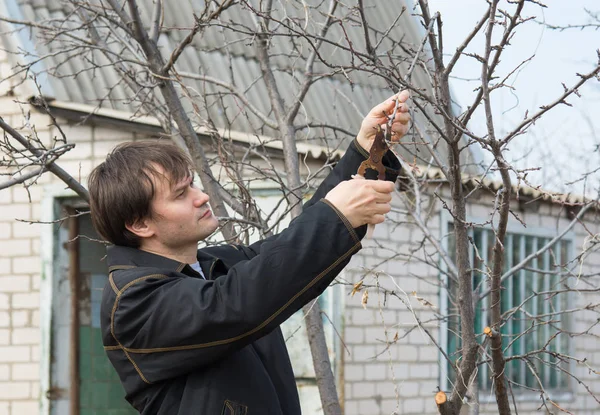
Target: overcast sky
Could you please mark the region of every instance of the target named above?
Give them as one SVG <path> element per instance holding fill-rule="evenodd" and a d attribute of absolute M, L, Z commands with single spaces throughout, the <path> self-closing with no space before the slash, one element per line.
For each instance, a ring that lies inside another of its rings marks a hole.
<path fill-rule="evenodd" d="M 534 112 L 542 105 L 554 101 L 563 91 L 562 82 L 569 86 L 577 81 L 576 73 L 588 73 L 598 59 L 596 51 L 600 46 L 600 30 L 589 29 L 585 30 L 573 29 L 562 31 L 552 30 L 537 22 L 528 22 L 518 28 L 509 48 L 504 54 L 497 72 L 501 76 L 506 75 L 526 59 L 534 57 L 512 76 L 508 82 L 515 88 L 511 91 L 495 92 L 492 98 L 496 132 L 502 134 L 512 129 L 524 116 L 526 111 Z M 575 107 L 562 106 L 553 110 L 528 131 L 528 135 L 517 138 L 510 148 L 510 157 L 522 166 L 542 167 L 542 171 L 533 174 L 534 182 L 550 188 L 566 191 L 564 183 L 600 166 L 600 152 L 595 148 L 600 142 L 600 87 L 598 80 L 592 80 L 581 90 L 582 98 L 573 97 L 569 101 Z M 442 18 L 446 53 L 448 57 L 464 39 L 483 14 L 487 6 L 486 0 L 430 0 L 431 12 L 440 11 Z M 546 0 L 547 9 L 528 2 L 524 9 L 524 16 L 536 16 L 536 21 L 561 26 L 582 24 L 593 21 L 584 9 L 600 13 L 600 3 L 596 0 Z M 464 58 L 454 71 L 454 75 L 464 79 L 452 79 L 453 95 L 464 109 L 472 101 L 481 71 L 480 63 L 470 58 Z M 472 130 L 482 133 L 485 129 L 483 113 L 479 113 L 470 126 Z M 482 53 L 484 41 L 483 36 L 479 36 L 467 51 Z M 515 6 L 501 0 L 501 7 L 513 11 Z M 594 186 L 598 187 L 600 174 L 596 173 Z M 576 191 L 583 191 L 580 185 Z"/>

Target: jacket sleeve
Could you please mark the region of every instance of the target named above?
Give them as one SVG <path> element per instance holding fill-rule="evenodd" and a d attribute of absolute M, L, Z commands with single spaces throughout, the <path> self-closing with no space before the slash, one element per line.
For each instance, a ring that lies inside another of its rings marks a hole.
<path fill-rule="evenodd" d="M 355 138 L 351 143 L 343 156 L 328 175 L 323 181 L 309 201 L 304 204 L 303 210 L 308 209 L 326 196 L 328 192 L 341 182 L 349 179 L 356 174 L 361 163 L 369 157 L 368 152 L 360 146 Z M 239 246 L 234 250 L 229 246 L 215 246 L 205 250 L 217 256 L 223 255 L 236 257 L 237 260 L 249 259 L 255 256 L 259 251 L 262 244 L 270 239 L 268 238 L 257 242 L 248 246 Z M 395 182 L 399 175 L 402 167 L 400 162 L 392 151 L 387 151 L 383 159 L 383 163 L 386 168 L 386 180 Z M 355 229 L 361 240 L 366 233 L 366 225 Z"/>
<path fill-rule="evenodd" d="M 121 289 L 112 313 L 111 325 L 114 329 L 114 338 L 124 352 L 128 355 L 144 381 L 152 383 L 184 374 L 215 361 L 238 350 L 273 330 L 310 300 L 322 292 L 361 247 L 359 236 L 327 201 L 321 201 L 300 215 L 285 231 L 261 243 L 256 256 L 233 266 L 226 275 L 214 280 L 191 278 L 175 272 L 165 275 L 155 274 L 137 278 Z"/>

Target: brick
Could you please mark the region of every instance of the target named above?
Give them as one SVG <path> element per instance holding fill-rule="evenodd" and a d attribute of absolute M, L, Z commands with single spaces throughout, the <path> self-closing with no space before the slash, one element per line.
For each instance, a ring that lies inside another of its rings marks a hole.
<path fill-rule="evenodd" d="M 33 254 L 37 256 L 41 256 L 40 244 L 40 240 L 41 239 L 37 238 L 31 241 L 32 250 Z M 34 208 L 34 217 L 38 218 L 41 217 L 37 212 L 36 214 L 36 208 Z M 41 207 L 41 203 L 39 206 Z"/>
<path fill-rule="evenodd" d="M 393 367 L 393 376 L 396 379 L 409 379 L 409 365 L 405 363 L 394 363 L 392 366 L 388 365 L 386 367 L 387 378 L 390 379 L 392 378 L 392 374 L 391 372 Z"/>
<path fill-rule="evenodd" d="M 406 345 L 402 345 L 400 346 L 401 350 L 399 353 L 399 360 L 405 362 L 413 362 L 417 361 L 418 355 L 418 348 L 415 346 Z"/>
<path fill-rule="evenodd" d="M 0 345 L 9 345 L 10 343 L 10 329 L 4 328 L 6 329 L 0 329 Z"/>
<path fill-rule="evenodd" d="M 41 224 L 37 223 L 22 222 L 18 221 L 14 221 L 12 224 L 12 231 L 13 237 L 18 238 L 39 238 L 41 231 Z"/>
<path fill-rule="evenodd" d="M 365 379 L 365 369 L 363 365 L 351 364 L 346 364 L 344 368 L 344 379 L 347 381 L 359 381 Z"/>
<path fill-rule="evenodd" d="M 35 345 L 31 346 L 31 361 L 34 362 L 40 362 L 41 360 L 41 347 L 38 345 Z"/>
<path fill-rule="evenodd" d="M 4 383 L 0 383 L 0 399 L 25 399 L 30 397 L 30 383 L 26 382 L 14 382 L 6 383 L 2 382 Z"/>
<path fill-rule="evenodd" d="M 40 312 L 39 310 L 35 310 L 32 312 L 31 323 L 31 327 L 35 327 L 39 328 L 40 326 Z"/>
<path fill-rule="evenodd" d="M 41 260 L 39 257 L 31 256 L 29 257 L 16 257 L 12 258 L 12 268 L 15 274 L 39 274 L 41 271 Z"/>
<path fill-rule="evenodd" d="M 85 181 L 86 175 L 91 171 L 92 167 L 92 162 L 89 160 L 74 160 L 70 161 L 64 160 L 66 161 L 61 161 L 60 166 L 68 173 L 72 176 L 78 181 L 81 182 Z"/>
<path fill-rule="evenodd" d="M 91 142 L 93 139 L 93 129 L 87 126 L 77 125 L 70 124 L 72 125 L 61 125 L 62 128 L 67 138 L 68 142 L 72 143 L 85 142 Z"/>
<path fill-rule="evenodd" d="M 379 414 L 380 412 L 380 408 L 375 399 L 367 399 L 365 400 L 360 400 L 358 401 L 358 405 L 359 413 L 363 415 L 372 415 Z"/>
<path fill-rule="evenodd" d="M 36 401 L 37 401 L 38 403 L 41 398 L 42 394 L 41 386 L 39 381 L 34 381 L 36 382 L 31 382 L 31 398 Z"/>
<path fill-rule="evenodd" d="M 23 294 L 17 293 L 12 295 L 12 307 L 16 309 L 39 309 L 39 293 L 35 293 Z"/>
<path fill-rule="evenodd" d="M 41 283 L 41 274 L 35 274 L 31 276 L 32 291 L 40 291 Z"/>
<path fill-rule="evenodd" d="M 423 347 L 419 347 L 418 352 L 419 357 L 418 360 L 420 362 L 437 362 L 439 358 L 439 350 L 434 346 L 421 346 Z"/>
<path fill-rule="evenodd" d="M 19 401 L 12 401 L 12 410 L 11 415 L 37 414 L 40 410 L 40 404 L 36 401 L 29 401 L 25 402 Z"/>
<path fill-rule="evenodd" d="M 371 343 L 379 343 L 385 340 L 385 334 L 383 326 L 379 325 L 378 326 L 365 328 L 365 332 L 366 342 Z M 391 335 L 390 340 L 393 339 L 394 331 Z M 381 321 L 378 322 L 381 324 Z M 389 332 L 388 335 L 389 337 Z"/>
<path fill-rule="evenodd" d="M 425 409 L 423 399 L 417 398 L 407 398 L 409 399 L 404 399 L 402 400 L 404 412 L 403 410 L 403 413 L 423 413 Z"/>
<path fill-rule="evenodd" d="M 30 348 L 27 346 L 0 346 L 0 362 L 26 362 L 30 361 Z"/>
<path fill-rule="evenodd" d="M 429 365 L 413 364 L 414 365 L 409 365 L 409 378 L 412 379 L 417 379 L 430 378 L 431 376 Z"/>
<path fill-rule="evenodd" d="M 33 185 L 26 188 L 22 186 L 14 187 L 12 188 L 13 194 L 13 201 L 16 203 L 23 203 L 40 202 L 42 197 L 42 187 L 37 185 Z"/>
<path fill-rule="evenodd" d="M 10 327 L 10 315 L 8 312 L 4 311 L 0 311 L 0 328 L 3 327 Z"/>
<path fill-rule="evenodd" d="M 11 227 L 10 223 L 8 222 L 0 222 L 0 239 L 4 240 L 5 239 L 10 239 L 12 238 Z"/>
<path fill-rule="evenodd" d="M 1 190 L 0 191 L 0 205 L 7 205 L 11 203 L 12 203 L 12 191 L 11 193 L 10 189 L 3 189 Z"/>
<path fill-rule="evenodd" d="M 96 139 L 93 143 L 93 153 L 94 157 L 100 159 L 104 160 L 109 152 L 113 150 L 116 146 L 124 141 L 130 141 L 134 138 L 132 135 L 123 139 L 123 141 L 118 141 L 101 139 L 97 139 L 98 135 L 97 130 L 95 133 Z"/>
<path fill-rule="evenodd" d="M 36 345 L 34 344 L 39 344 L 40 340 L 40 329 L 36 328 L 21 328 L 17 329 L 13 329 L 12 338 L 12 342 L 14 345 L 27 344 Z"/>
<path fill-rule="evenodd" d="M 11 313 L 12 327 L 24 327 L 29 325 L 30 324 L 29 313 L 28 311 L 20 310 L 16 310 Z"/>
<path fill-rule="evenodd" d="M 383 380 L 388 378 L 386 368 L 387 365 L 383 363 L 372 363 L 365 366 L 365 379 L 373 381 L 374 380 Z"/>
<path fill-rule="evenodd" d="M 371 362 L 376 355 L 375 346 L 365 345 L 355 346 L 352 349 L 352 361 L 357 362 Z"/>
<path fill-rule="evenodd" d="M 396 388 L 393 382 L 389 381 L 385 381 L 383 382 L 377 382 L 376 385 L 376 394 L 379 395 L 384 398 L 389 398 L 396 397 L 397 394 L 401 386 L 400 384 L 397 391 Z"/>
<path fill-rule="evenodd" d="M 11 271 L 11 262 L 9 258 L 0 258 L 0 275 L 6 275 L 10 273 Z"/>
<path fill-rule="evenodd" d="M 92 157 L 92 147 L 91 142 L 79 142 L 77 143 L 72 143 L 76 146 L 61 156 L 60 160 L 62 165 L 63 160 L 83 160 L 88 159 Z"/>
<path fill-rule="evenodd" d="M 0 276 L 0 287 L 2 287 L 2 291 L 6 293 L 11 292 L 30 292 L 30 277 L 25 275 L 18 275 L 16 276 Z"/>
<path fill-rule="evenodd" d="M 344 411 L 343 411 L 345 415 L 361 415 L 358 408 L 358 404 L 356 401 L 346 400 L 346 402 L 344 402 Z"/>
<path fill-rule="evenodd" d="M 9 303 L 10 299 L 9 295 L 4 293 L 0 293 L 0 310 L 8 310 L 9 308 Z"/>
<path fill-rule="evenodd" d="M 136 139 L 136 134 L 125 129 L 111 128 L 95 127 L 93 130 L 94 141 L 99 142 L 107 140 L 132 141 Z M 148 139 L 151 137 L 141 137 L 144 139 Z"/>
<path fill-rule="evenodd" d="M 396 398 L 392 399 L 385 399 L 381 401 L 381 413 L 387 414 L 396 415 L 402 414 L 401 409 L 401 405 L 400 401 Z"/>
<path fill-rule="evenodd" d="M 399 386 L 400 396 L 405 397 L 415 397 L 419 396 L 419 384 L 410 380 L 408 380 L 404 382 Z"/>
<path fill-rule="evenodd" d="M 366 325 L 370 326 L 371 325 L 376 324 L 375 314 L 374 310 L 368 309 L 366 310 L 362 308 L 356 308 L 352 309 L 351 314 L 351 321 L 350 325 Z M 360 303 L 360 296 L 356 302 Z"/>
<path fill-rule="evenodd" d="M 10 366 L 7 364 L 0 364 L 0 382 L 2 381 L 6 381 L 10 380 Z"/>
<path fill-rule="evenodd" d="M 31 244 L 29 239 L 12 239 L 10 240 L 0 240 L 0 251 L 5 258 L 17 256 L 30 255 L 31 253 Z"/>
<path fill-rule="evenodd" d="M 40 371 L 39 363 L 16 363 L 12 365 L 12 379 L 15 380 L 20 381 L 24 380 L 39 381 Z"/>
<path fill-rule="evenodd" d="M 10 403 L 8 402 L 0 402 L 0 415 L 11 415 L 10 412 Z"/>
<path fill-rule="evenodd" d="M 349 327 L 345 329 L 344 336 L 344 342 L 347 344 L 360 344 L 364 343 L 364 329 L 357 327 Z"/>
<path fill-rule="evenodd" d="M 0 215 L 4 220 L 8 220 L 12 221 L 18 218 L 19 219 L 27 220 L 31 219 L 31 205 L 28 203 L 22 203 L 18 204 L 14 203 L 10 205 L 2 205 L 0 208 Z"/>
<path fill-rule="evenodd" d="M 375 385 L 372 383 L 362 382 L 358 382 L 353 384 L 353 398 L 362 398 L 373 397 L 375 393 Z"/>

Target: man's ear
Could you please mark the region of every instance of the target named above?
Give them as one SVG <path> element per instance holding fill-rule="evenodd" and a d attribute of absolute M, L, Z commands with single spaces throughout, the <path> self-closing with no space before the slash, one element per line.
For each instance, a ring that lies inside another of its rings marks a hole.
<path fill-rule="evenodd" d="M 146 238 L 150 237 L 154 235 L 154 231 L 150 220 L 146 218 L 145 219 L 141 219 L 131 224 L 126 224 L 126 229 L 133 233 L 141 238 Z"/>

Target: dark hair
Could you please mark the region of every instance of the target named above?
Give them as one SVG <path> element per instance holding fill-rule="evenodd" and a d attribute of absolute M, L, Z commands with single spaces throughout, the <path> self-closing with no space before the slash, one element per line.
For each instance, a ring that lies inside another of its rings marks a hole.
<path fill-rule="evenodd" d="M 104 162 L 99 165 L 91 172 L 88 181 L 92 222 L 97 232 L 105 239 L 113 244 L 138 248 L 140 244 L 140 238 L 125 227 L 148 217 L 152 217 L 151 204 L 155 191 L 152 177 L 159 175 L 156 168 L 160 165 L 171 181 L 177 183 L 189 176 L 193 166 L 189 157 L 173 144 L 166 141 L 139 141 L 120 144 L 109 154 Z"/>

